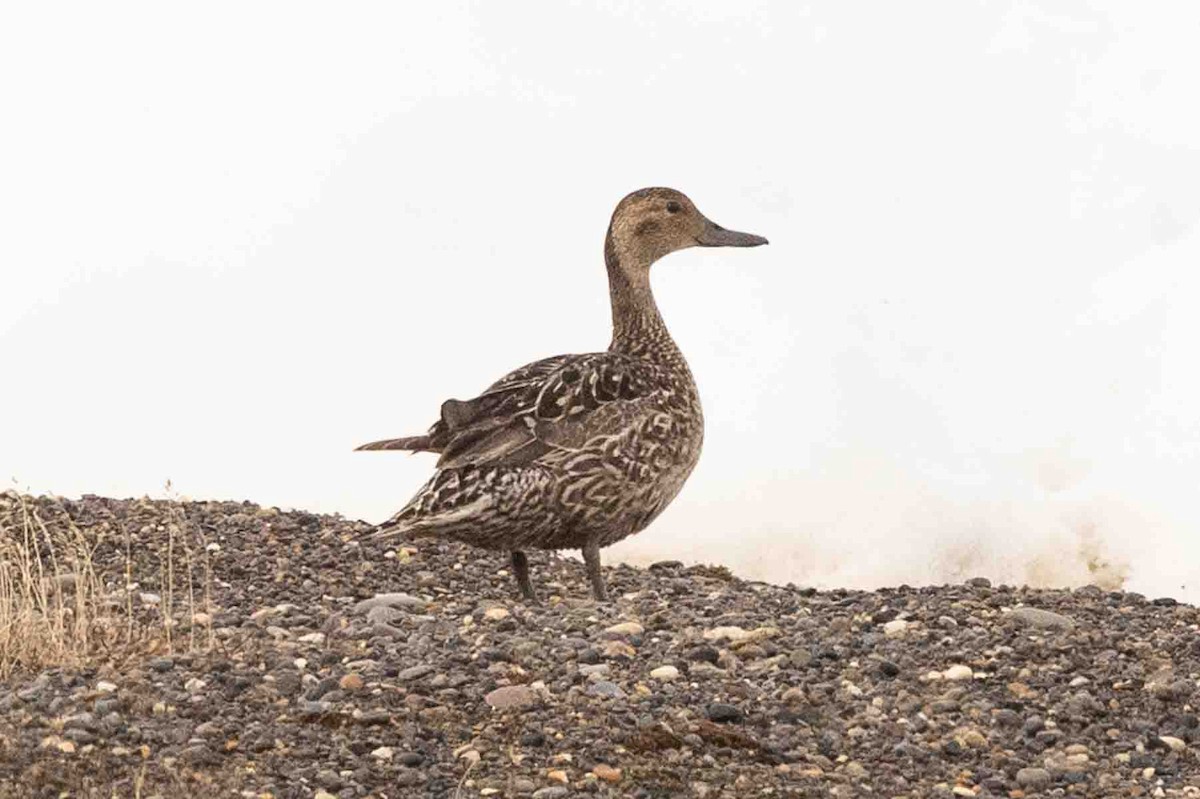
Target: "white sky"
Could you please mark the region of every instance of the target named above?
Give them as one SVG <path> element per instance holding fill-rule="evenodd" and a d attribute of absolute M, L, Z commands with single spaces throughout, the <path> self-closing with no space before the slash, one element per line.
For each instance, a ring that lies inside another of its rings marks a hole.
<path fill-rule="evenodd" d="M 852 585 L 939 581 L 972 574 L 1063 585 L 1087 580 L 1087 559 L 1129 574 L 1136 590 L 1200 598 L 1200 373 L 1195 364 L 1200 331 L 1200 4 L 984 3 L 953 1 L 926 4 L 749 2 L 304 5 L 8 4 L 0 17 L 0 265 L 1 475 L 35 491 L 159 496 L 168 477 L 185 496 L 237 498 L 379 520 L 404 503 L 430 472 L 431 457 L 349 452 L 367 439 L 423 432 L 446 397 L 468 397 L 509 369 L 541 356 L 603 348 L 610 335 L 601 243 L 611 206 L 628 191 L 648 184 L 680 187 L 716 222 L 770 237 L 764 250 L 681 252 L 655 267 L 657 298 L 700 383 L 708 425 L 705 454 L 687 489 L 656 525 L 608 557 L 718 560 L 769 580 Z"/>

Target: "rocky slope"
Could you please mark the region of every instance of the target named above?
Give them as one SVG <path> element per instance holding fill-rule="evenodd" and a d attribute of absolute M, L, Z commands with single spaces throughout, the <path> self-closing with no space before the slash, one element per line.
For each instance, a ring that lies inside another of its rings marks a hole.
<path fill-rule="evenodd" d="M 534 554 L 534 573 L 545 604 L 521 604 L 501 556 L 428 541 L 388 546 L 361 538 L 363 523 L 234 503 L 31 499 L 50 524 L 73 525 L 92 541 L 91 560 L 115 619 L 138 632 L 70 667 L 15 671 L 0 687 L 0 796 L 483 797 L 1008 796 L 1200 796 L 1200 611 L 1187 605 L 1095 589 L 1038 591 L 987 584 L 826 592 L 745 582 L 718 568 L 670 563 L 607 570 L 613 604 L 588 602 L 583 568 L 573 560 Z M 16 497 L 3 494 L 4 535 L 16 535 Z"/>

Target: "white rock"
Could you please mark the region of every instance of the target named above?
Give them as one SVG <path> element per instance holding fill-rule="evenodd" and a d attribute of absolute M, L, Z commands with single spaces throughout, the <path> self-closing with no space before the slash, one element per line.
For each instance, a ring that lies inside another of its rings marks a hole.
<path fill-rule="evenodd" d="M 1178 752 L 1186 749 L 1186 743 L 1181 739 L 1171 736 L 1160 736 L 1159 740 L 1173 751 Z"/>
<path fill-rule="evenodd" d="M 297 639 L 300 643 L 319 644 L 323 644 L 326 638 L 325 633 L 319 632 L 313 632 L 301 636 Z"/>
<path fill-rule="evenodd" d="M 903 619 L 893 619 L 883 625 L 884 629 L 885 635 L 891 637 L 895 637 L 903 635 L 907 630 L 909 623 Z"/>
<path fill-rule="evenodd" d="M 749 633 L 745 629 L 735 626 L 723 626 L 707 630 L 702 634 L 706 640 L 713 641 L 721 639 L 727 639 L 733 642 L 738 642 L 744 640 L 749 637 Z"/>
<path fill-rule="evenodd" d="M 112 693 L 117 691 L 118 687 L 116 684 L 106 681 L 98 681 L 96 685 L 96 690 L 103 693 Z"/>
<path fill-rule="evenodd" d="M 653 669 L 650 673 L 651 677 L 658 680 L 668 681 L 673 680 L 679 677 L 679 671 L 674 665 L 664 665 Z"/>
<path fill-rule="evenodd" d="M 207 683 L 204 681 L 193 677 L 186 682 L 184 686 L 189 693 L 198 693 L 206 687 Z"/>
<path fill-rule="evenodd" d="M 206 550 L 212 553 L 216 553 L 221 551 L 221 545 L 216 542 L 212 542 L 206 545 Z"/>
<path fill-rule="evenodd" d="M 392 759 L 394 751 L 391 747 L 384 746 L 375 749 L 371 752 L 371 756 L 377 759 L 386 761 Z"/>
<path fill-rule="evenodd" d="M 644 631 L 643 626 L 636 622 L 630 621 L 612 625 L 606 629 L 606 632 L 624 635 L 641 635 Z"/>
<path fill-rule="evenodd" d="M 148 592 L 143 592 L 139 594 L 139 600 L 144 604 L 153 606 L 161 603 L 161 596 L 157 594 Z"/>
<path fill-rule="evenodd" d="M 1030 627 L 1052 630 L 1070 630 L 1075 626 L 1075 622 L 1069 617 L 1050 611 L 1038 608 L 1023 606 L 1011 610 L 1006 614 L 1008 618 Z"/>
<path fill-rule="evenodd" d="M 942 673 L 943 678 L 947 680 L 954 681 L 971 680 L 974 676 L 974 672 L 970 667 L 960 664 L 956 664 L 951 666 Z"/>
<path fill-rule="evenodd" d="M 490 620 L 497 621 L 507 618 L 511 615 L 509 611 L 502 607 L 493 607 L 486 610 L 484 614 L 484 617 Z"/>

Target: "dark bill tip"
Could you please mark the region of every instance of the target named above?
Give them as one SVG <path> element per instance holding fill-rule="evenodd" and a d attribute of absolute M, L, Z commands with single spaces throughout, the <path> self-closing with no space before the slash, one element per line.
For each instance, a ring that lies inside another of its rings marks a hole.
<path fill-rule="evenodd" d="M 748 233 L 727 230 L 717 225 L 710 223 L 696 239 L 698 245 L 706 247 L 750 247 L 768 244 L 768 240 L 764 237 Z"/>

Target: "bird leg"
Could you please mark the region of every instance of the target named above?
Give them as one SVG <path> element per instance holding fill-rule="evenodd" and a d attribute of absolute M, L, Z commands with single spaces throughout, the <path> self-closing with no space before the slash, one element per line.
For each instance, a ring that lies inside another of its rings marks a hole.
<path fill-rule="evenodd" d="M 587 572 L 591 585 L 594 598 L 598 601 L 608 601 L 608 595 L 601 571 L 601 565 L 599 547 L 594 543 L 589 542 L 582 550 Z"/>
<path fill-rule="evenodd" d="M 537 598 L 531 583 L 528 560 L 526 554 L 520 550 L 511 550 L 511 556 L 512 564 L 517 583 L 523 598 L 532 603 L 537 603 Z"/>

